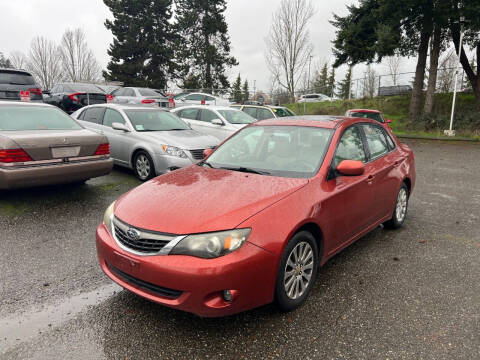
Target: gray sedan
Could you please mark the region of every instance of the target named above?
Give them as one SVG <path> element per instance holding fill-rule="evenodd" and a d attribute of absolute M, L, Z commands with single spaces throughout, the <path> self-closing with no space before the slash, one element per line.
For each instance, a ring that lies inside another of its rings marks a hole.
<path fill-rule="evenodd" d="M 140 180 L 145 181 L 157 175 L 175 170 L 192 164 L 202 159 L 204 149 L 213 147 L 219 144 L 219 140 L 211 136 L 201 134 L 193 129 L 178 117 L 166 110 L 136 106 L 109 104 L 87 106 L 71 115 L 87 128 L 95 130 L 107 136 L 110 142 L 111 156 L 118 165 L 133 169 L 136 175 Z"/>
<path fill-rule="evenodd" d="M 169 102 L 168 98 L 163 95 L 158 91 L 153 89 L 148 88 L 134 87 L 125 87 L 117 89 L 111 93 L 114 97 L 113 102 L 120 104 L 134 104 L 150 106 L 157 106 L 163 108 L 169 108 Z"/>

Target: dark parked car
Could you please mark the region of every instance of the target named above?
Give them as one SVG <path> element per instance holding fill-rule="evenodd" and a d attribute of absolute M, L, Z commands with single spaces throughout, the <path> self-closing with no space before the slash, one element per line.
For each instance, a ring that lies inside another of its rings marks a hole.
<path fill-rule="evenodd" d="M 22 100 L 21 95 L 24 95 L 24 100 L 39 102 L 43 102 L 42 91 L 35 81 L 32 75 L 28 72 L 23 70 L 0 68 L 0 100 L 7 100 L 9 101 Z"/>
<path fill-rule="evenodd" d="M 112 95 L 108 94 L 95 84 L 79 83 L 62 83 L 54 86 L 44 99 L 44 102 L 57 106 L 66 112 L 70 114 L 83 107 L 89 105 L 105 103 L 114 101 Z"/>

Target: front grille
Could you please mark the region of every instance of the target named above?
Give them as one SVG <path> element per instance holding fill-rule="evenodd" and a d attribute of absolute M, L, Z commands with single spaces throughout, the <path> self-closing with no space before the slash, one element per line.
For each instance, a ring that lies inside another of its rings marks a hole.
<path fill-rule="evenodd" d="M 204 149 L 197 149 L 193 150 L 190 150 L 190 152 L 193 158 L 197 160 L 202 160 L 204 156 L 203 157 L 203 153 Z"/>
<path fill-rule="evenodd" d="M 113 225 L 116 240 L 128 250 L 132 250 L 143 254 L 150 255 L 158 253 L 172 240 L 177 236 L 173 235 L 169 235 L 142 230 L 134 228 L 122 222 L 116 218 L 114 218 Z M 132 233 L 136 236 L 132 236 L 128 234 Z"/>
<path fill-rule="evenodd" d="M 150 283 L 149 283 L 125 273 L 118 269 L 107 263 L 108 268 L 117 276 L 124 281 L 137 287 L 160 296 L 175 299 L 179 297 L 182 293 L 182 291 L 167 288 L 163 287 Z"/>

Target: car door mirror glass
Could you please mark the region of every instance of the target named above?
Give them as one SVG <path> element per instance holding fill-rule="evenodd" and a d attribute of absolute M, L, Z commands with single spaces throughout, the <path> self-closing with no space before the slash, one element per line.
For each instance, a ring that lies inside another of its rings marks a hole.
<path fill-rule="evenodd" d="M 365 170 L 365 166 L 363 162 L 362 161 L 354 160 L 342 160 L 338 165 L 336 169 L 336 171 L 342 175 L 349 176 L 358 176 L 363 174 Z"/>
<path fill-rule="evenodd" d="M 212 119 L 211 122 L 212 124 L 217 125 L 222 125 L 220 126 L 224 125 L 222 121 L 219 119 Z"/>
<path fill-rule="evenodd" d="M 130 132 L 129 128 L 124 124 L 118 123 L 119 122 L 115 122 L 112 124 L 112 128 L 115 130 L 120 130 L 126 132 Z"/>

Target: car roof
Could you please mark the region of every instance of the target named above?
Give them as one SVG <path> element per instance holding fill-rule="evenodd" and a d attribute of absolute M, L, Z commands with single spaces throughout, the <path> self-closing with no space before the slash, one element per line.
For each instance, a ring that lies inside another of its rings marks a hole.
<path fill-rule="evenodd" d="M 349 112 L 353 112 L 368 113 L 380 113 L 382 112 L 378 110 L 368 109 L 351 109 L 347 111 Z"/>
<path fill-rule="evenodd" d="M 335 129 L 341 125 L 348 126 L 357 123 L 367 123 L 379 124 L 375 120 L 363 118 L 354 118 L 343 116 L 321 115 L 303 115 L 301 116 L 294 116 L 261 120 L 250 125 L 251 126 L 260 126 L 264 125 L 269 126 L 273 126 L 277 125 L 284 126 L 297 126 L 318 127 L 322 128 Z"/>
<path fill-rule="evenodd" d="M 190 105 L 188 106 L 183 106 L 173 109 L 174 112 L 179 111 L 183 109 L 194 108 L 202 108 L 214 110 L 238 110 L 236 109 L 232 109 L 232 107 L 228 106 L 207 105 Z"/>
<path fill-rule="evenodd" d="M 31 75 L 31 73 L 26 70 L 21 69 L 9 68 L 0 67 L 0 71 L 6 71 L 15 72 L 19 72 L 27 74 L 27 75 Z"/>
<path fill-rule="evenodd" d="M 151 110 L 168 111 L 168 109 L 164 109 L 159 107 L 148 106 L 144 106 L 132 104 L 124 104 L 108 103 L 105 103 L 101 104 L 97 104 L 86 106 L 80 109 L 99 107 L 103 107 L 110 108 L 118 110 Z"/>
<path fill-rule="evenodd" d="M 17 106 L 44 107 L 51 107 L 56 108 L 55 106 L 48 104 L 39 102 L 19 101 L 0 101 L 0 106 L 10 106 L 14 105 Z"/>

